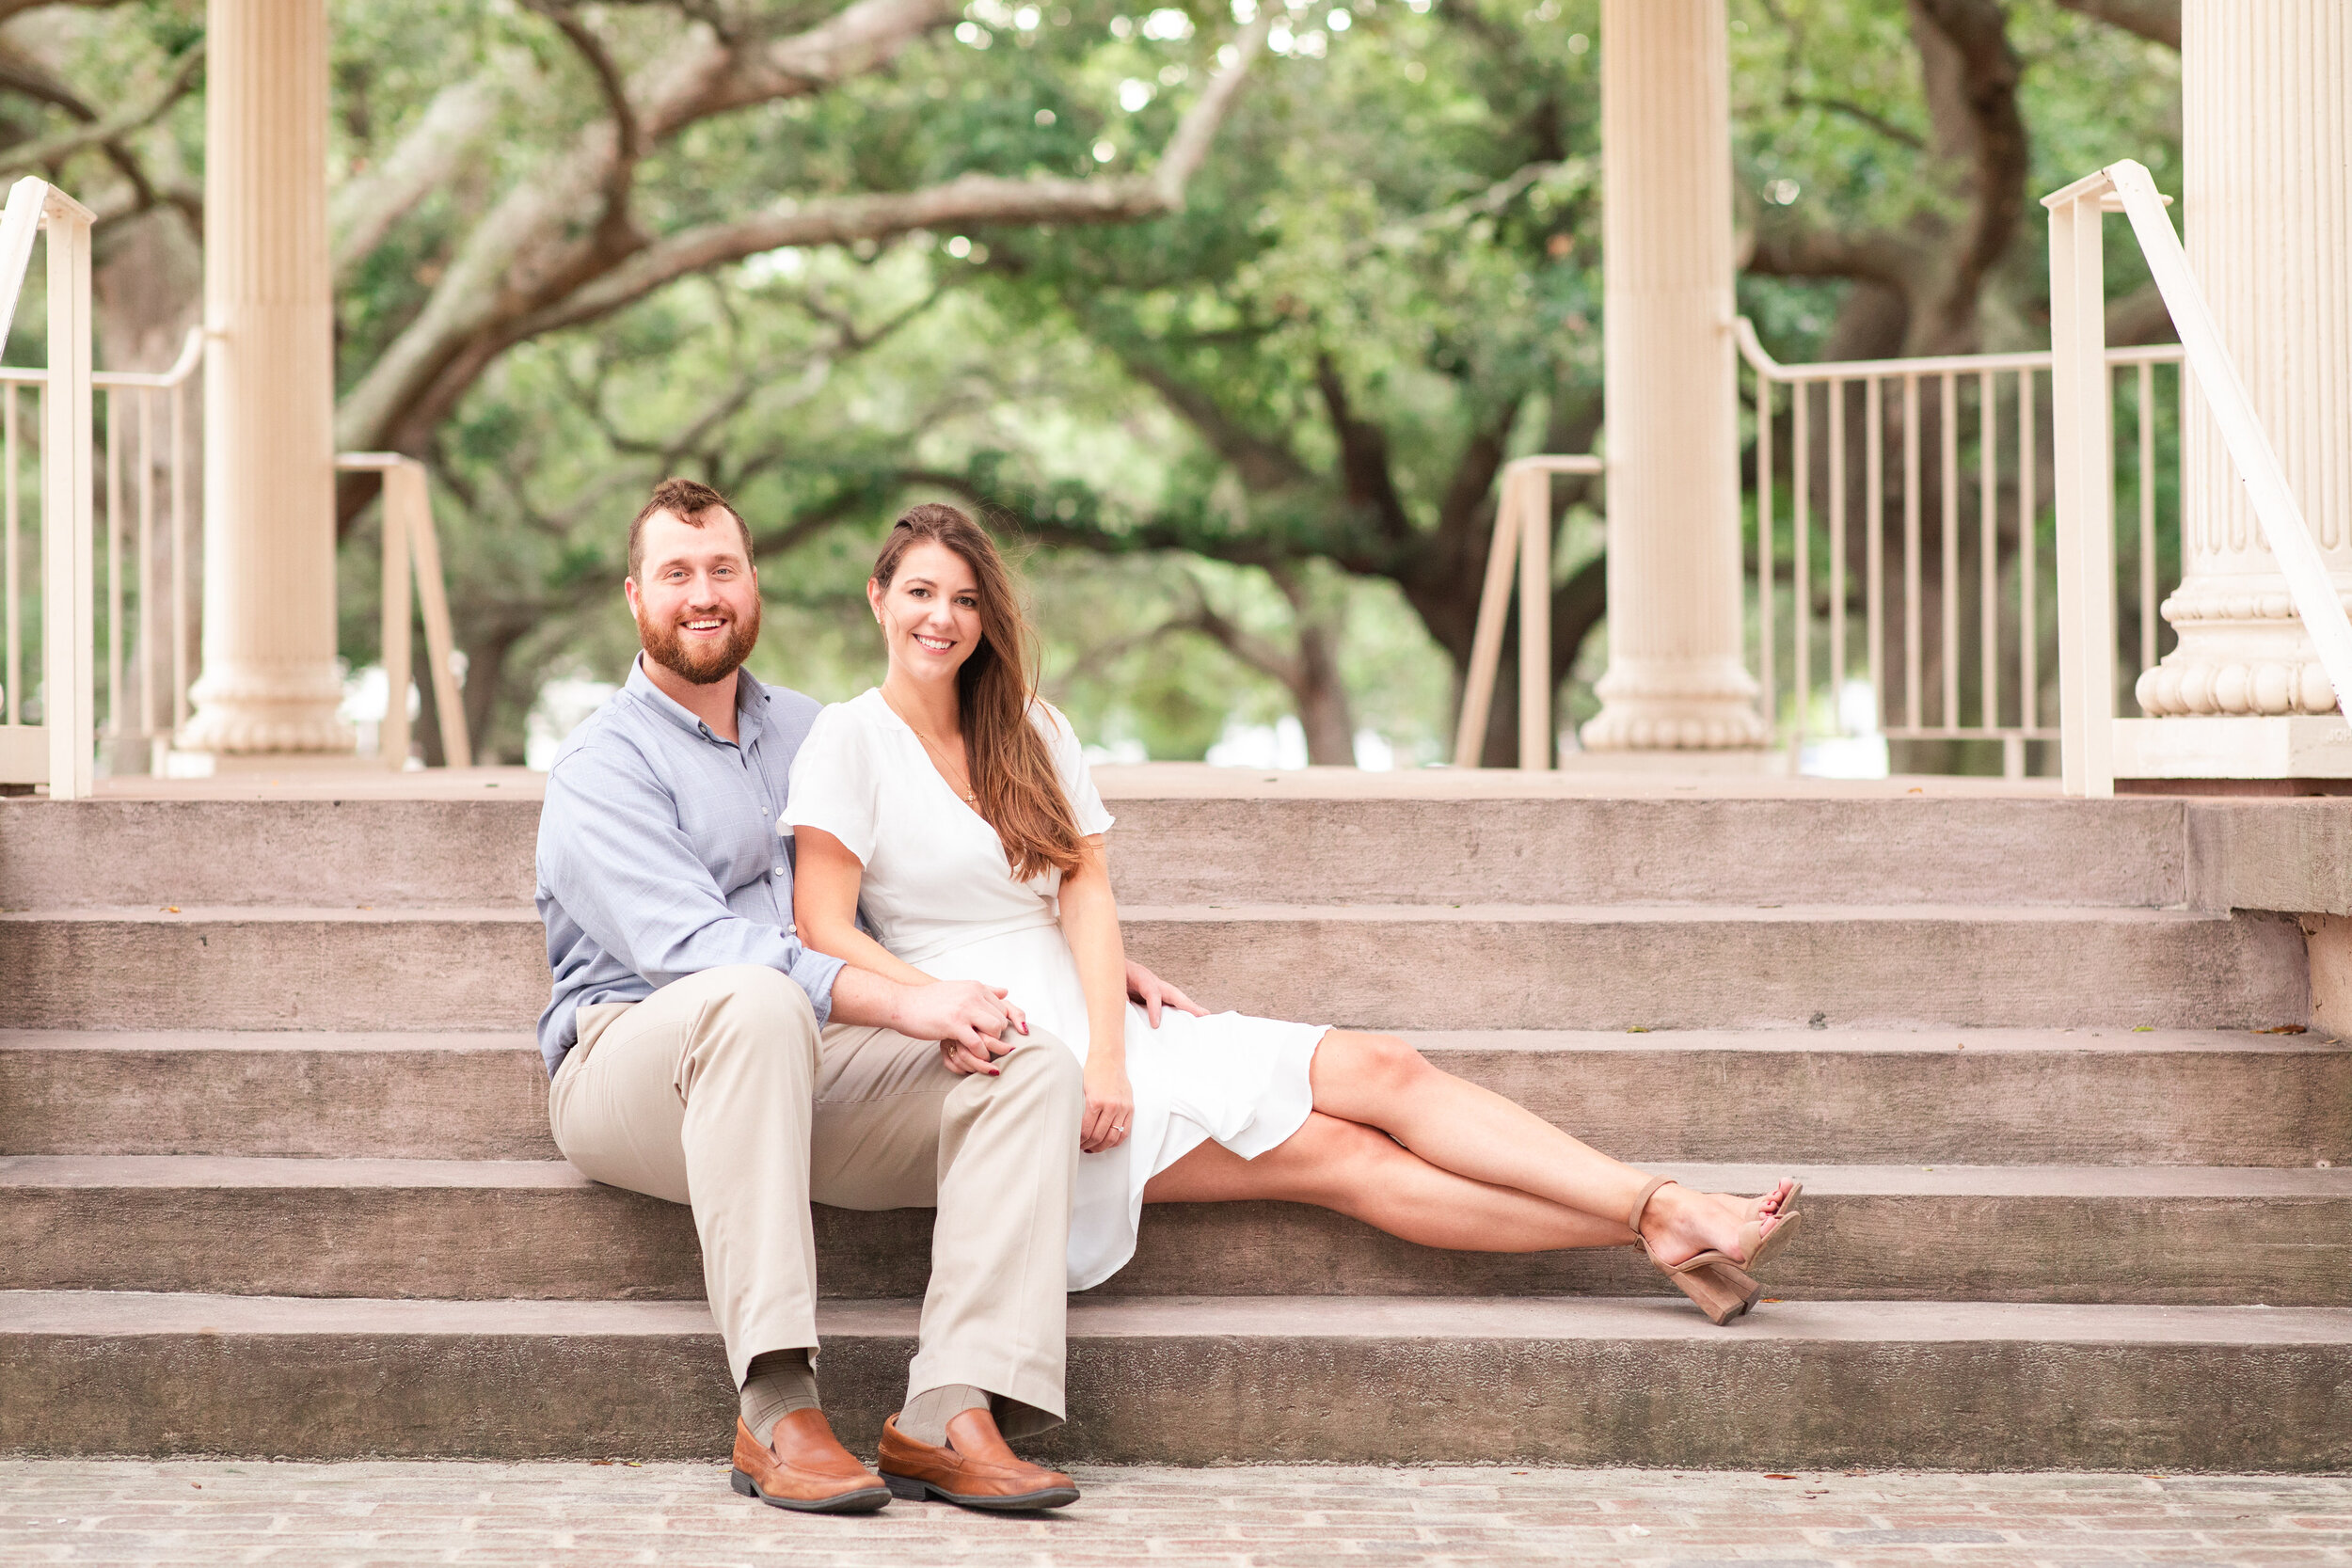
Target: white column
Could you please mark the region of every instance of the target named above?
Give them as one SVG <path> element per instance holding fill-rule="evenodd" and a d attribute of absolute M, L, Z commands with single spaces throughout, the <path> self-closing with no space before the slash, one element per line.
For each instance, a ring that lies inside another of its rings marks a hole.
<path fill-rule="evenodd" d="M 1591 750 L 1750 749 L 1767 741 L 1743 655 L 1743 594 L 1737 439 L 1727 43 L 1724 0 L 1603 0 L 1600 39 L 1603 147 L 1609 670 L 1597 688 L 1603 708 L 1581 732 Z"/>
<path fill-rule="evenodd" d="M 326 230 L 327 25 L 324 0 L 209 0 L 205 244 L 205 411 L 202 673 L 192 692 L 197 709 L 180 741 L 185 749 L 221 752 L 349 752 L 355 736 L 335 716 L 342 693 L 336 664 L 332 328 L 329 250 Z"/>
<path fill-rule="evenodd" d="M 2352 7 L 2337 0 L 2185 0 L 2183 8 L 2185 243 L 2191 264 L 2339 591 L 2352 603 Z M 2192 394 L 2186 442 L 2183 580 L 2161 611 L 2181 637 L 2177 649 L 2137 681 L 2139 704 L 2153 715 L 2328 713 L 2335 701 L 2209 413 Z"/>

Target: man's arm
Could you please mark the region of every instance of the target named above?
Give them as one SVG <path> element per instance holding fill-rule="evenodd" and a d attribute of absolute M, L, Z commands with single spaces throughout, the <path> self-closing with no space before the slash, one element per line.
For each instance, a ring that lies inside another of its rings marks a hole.
<path fill-rule="evenodd" d="M 845 967 L 840 959 L 809 950 L 780 927 L 736 914 L 678 824 L 669 797 L 632 752 L 592 745 L 564 757 L 549 778 L 543 810 L 541 873 L 552 896 L 590 938 L 657 988 L 688 974 L 735 964 L 755 964 L 783 972 L 808 995 L 818 1021 L 885 1026 L 915 1037 L 956 1041 L 968 1048 L 1003 1047 L 995 1038 L 1009 1020 L 1001 993 L 969 981 L 908 987 Z"/>
<path fill-rule="evenodd" d="M 584 747 L 564 757 L 549 777 L 543 812 L 541 873 L 552 896 L 597 944 L 657 987 L 689 974 L 734 964 L 756 964 L 782 972 L 807 992 L 820 1023 L 828 1020 L 839 960 L 809 951 L 779 926 L 739 916 L 731 908 L 677 821 L 674 804 L 638 755 L 610 744 Z"/>

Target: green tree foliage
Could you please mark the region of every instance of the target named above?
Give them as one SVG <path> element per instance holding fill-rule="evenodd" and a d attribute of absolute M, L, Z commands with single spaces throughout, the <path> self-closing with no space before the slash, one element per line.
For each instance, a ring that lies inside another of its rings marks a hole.
<path fill-rule="evenodd" d="M 1296 714 L 1317 760 L 1343 761 L 1357 728 L 1388 734 L 1407 759 L 1437 755 L 1468 646 L 1501 463 L 1523 451 L 1588 450 L 1601 432 L 1597 0 L 1263 0 L 1124 8 L 1114 0 L 609 3 L 336 0 L 334 166 L 342 441 L 415 451 L 432 464 L 475 731 L 488 755 L 520 756 L 527 715 L 551 677 L 615 677 L 632 643 L 618 600 L 619 528 L 652 478 L 685 470 L 735 493 L 757 531 L 771 621 L 759 669 L 829 697 L 852 691 L 875 667 L 857 586 L 887 517 L 918 494 L 964 498 L 1022 537 L 1050 638 L 1049 681 L 1092 736 L 1158 755 L 1200 755 L 1229 723 Z M 2177 71 L 2163 5 L 2135 0 L 1730 0 L 1743 304 L 1783 358 L 2038 342 L 2043 313 L 2036 193 L 2117 154 L 2177 168 Z M 119 302 L 167 273 L 184 310 L 190 274 L 156 257 L 193 245 L 201 199 L 201 7 L 193 0 L 12 8 L 0 4 L 0 154 L 49 171 L 99 205 Z M 1554 622 L 1569 718 L 1587 709 L 1602 608 L 1597 486 L 1563 482 Z M 373 538 L 369 491 L 345 492 L 345 653 L 372 657 Z M 1202 111 L 1249 47 L 1269 39 L 1240 91 Z"/>

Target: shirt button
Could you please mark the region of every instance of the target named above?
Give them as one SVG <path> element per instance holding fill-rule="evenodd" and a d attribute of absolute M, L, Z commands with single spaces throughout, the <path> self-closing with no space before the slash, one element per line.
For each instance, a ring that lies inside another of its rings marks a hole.
<path fill-rule="evenodd" d="M 772 875 L 779 878 L 786 876 L 788 868 L 783 864 L 778 864 L 772 867 Z"/>
<path fill-rule="evenodd" d="M 787 924 L 787 930 L 788 934 L 797 935 L 797 923 Z"/>

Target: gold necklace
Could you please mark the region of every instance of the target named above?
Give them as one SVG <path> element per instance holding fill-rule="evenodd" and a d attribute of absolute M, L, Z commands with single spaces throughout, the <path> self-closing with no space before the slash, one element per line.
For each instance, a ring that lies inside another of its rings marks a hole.
<path fill-rule="evenodd" d="M 924 747 L 941 776 L 967 805 L 977 808 L 977 797 L 971 788 L 968 769 L 951 769 L 943 749 L 939 747 L 891 703 L 885 693 L 885 702 Z M 952 776 L 952 772 L 962 772 L 965 785 L 959 790 Z"/>

